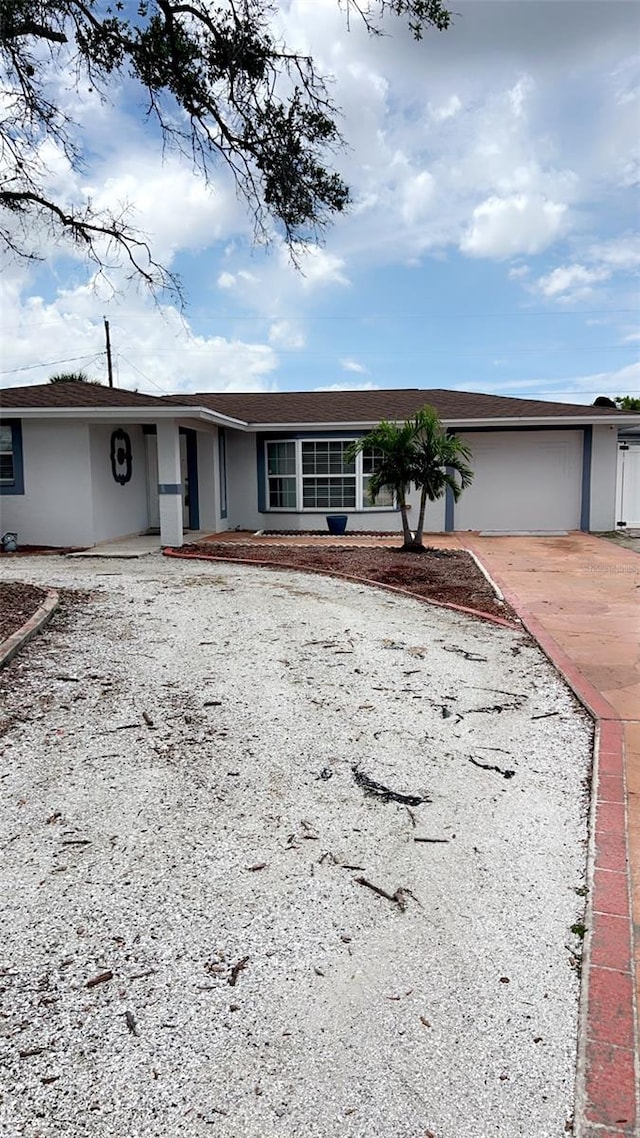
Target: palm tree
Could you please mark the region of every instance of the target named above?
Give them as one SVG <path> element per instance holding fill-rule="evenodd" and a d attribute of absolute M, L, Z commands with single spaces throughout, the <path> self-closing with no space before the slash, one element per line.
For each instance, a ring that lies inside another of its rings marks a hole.
<path fill-rule="evenodd" d="M 471 454 L 470 448 L 454 435 L 449 435 L 443 426 L 435 409 L 427 405 L 402 424 L 382 421 L 371 431 L 352 445 L 347 457 L 351 462 L 357 453 L 372 449 L 376 455 L 376 468 L 369 481 L 369 489 L 373 502 L 383 489 L 390 489 L 394 495 L 401 513 L 403 536 L 402 552 L 424 552 L 423 535 L 425 514 L 427 501 L 437 501 L 450 488 L 456 502 L 474 477 L 468 464 Z M 412 483 L 421 491 L 418 521 L 414 532 L 409 528 L 407 494 Z"/>
<path fill-rule="evenodd" d="M 91 379 L 85 372 L 81 371 L 64 373 L 57 373 L 50 377 L 49 383 L 83 383 L 87 384 L 100 385 L 100 381 Z"/>

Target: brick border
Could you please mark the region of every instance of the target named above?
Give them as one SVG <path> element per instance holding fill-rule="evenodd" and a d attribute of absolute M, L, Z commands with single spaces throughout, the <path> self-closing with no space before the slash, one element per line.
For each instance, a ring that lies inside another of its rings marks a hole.
<path fill-rule="evenodd" d="M 54 590 L 49 590 L 44 601 L 34 614 L 27 622 L 0 645 L 0 668 L 4 666 L 36 635 L 43 629 L 50 620 L 59 606 L 60 601 L 59 594 Z"/>
<path fill-rule="evenodd" d="M 493 623 L 499 627 L 503 627 L 513 631 L 522 631 L 520 623 L 479 610 L 422 596 L 404 588 L 337 571 L 298 565 L 285 562 L 264 561 L 259 559 L 245 559 L 231 556 L 227 557 L 202 553 L 193 553 L 170 547 L 164 547 L 162 551 L 165 556 L 181 559 L 191 559 L 264 568 L 297 572 L 304 572 L 331 577 L 380 589 L 424 603 Z"/>
<path fill-rule="evenodd" d="M 576 1138 L 634 1138 L 640 1118 L 640 1096 L 637 1089 L 636 1066 L 637 1051 L 633 935 L 628 840 L 628 820 L 624 752 L 624 725 L 619 715 L 503 579 L 495 575 L 506 599 L 539 646 L 595 721 L 596 735 L 594 750 L 587 870 L 588 896 L 579 1019 L 574 1132 Z"/>

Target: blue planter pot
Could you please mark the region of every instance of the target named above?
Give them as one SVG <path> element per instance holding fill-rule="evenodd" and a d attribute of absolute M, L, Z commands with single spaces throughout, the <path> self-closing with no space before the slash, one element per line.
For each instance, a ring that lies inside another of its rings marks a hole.
<path fill-rule="evenodd" d="M 328 515 L 326 518 L 327 524 L 330 534 L 335 535 L 344 535 L 347 525 L 348 519 L 348 515 Z"/>

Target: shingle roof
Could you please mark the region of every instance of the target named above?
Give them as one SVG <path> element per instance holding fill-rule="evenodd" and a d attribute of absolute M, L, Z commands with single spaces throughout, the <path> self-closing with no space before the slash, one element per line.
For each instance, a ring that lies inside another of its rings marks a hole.
<path fill-rule="evenodd" d="M 157 405 L 160 401 L 155 397 L 140 393 L 95 384 L 76 382 L 66 383 L 60 382 L 3 389 L 0 393 L 0 406 L 13 409 L 28 408 L 101 408 Z"/>
<path fill-rule="evenodd" d="M 199 405 L 254 424 L 337 423 L 377 422 L 381 419 L 402 420 L 410 416 L 426 404 L 433 406 L 442 419 L 450 421 L 475 419 L 534 418 L 583 418 L 591 413 L 598 418 L 621 414 L 615 409 L 523 399 L 450 390 L 413 388 L 388 390 L 280 392 L 276 393 L 193 393 L 163 397 L 161 401 L 184 405 Z"/>
<path fill-rule="evenodd" d="M 203 407 L 249 424 L 324 424 L 375 423 L 382 419 L 404 420 L 426 404 L 433 406 L 444 421 L 453 422 L 475 420 L 585 418 L 601 419 L 625 414 L 612 408 L 559 403 L 442 389 L 382 389 L 354 391 L 317 391 L 262 393 L 188 393 L 165 396 L 155 396 L 98 385 L 78 383 L 49 384 L 7 388 L 0 392 L 0 405 L 8 409 L 38 408 L 56 409 L 188 406 Z"/>

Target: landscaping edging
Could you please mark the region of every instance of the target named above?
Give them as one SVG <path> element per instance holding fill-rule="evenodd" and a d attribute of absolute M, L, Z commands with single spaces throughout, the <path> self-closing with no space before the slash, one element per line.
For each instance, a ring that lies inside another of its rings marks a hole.
<path fill-rule="evenodd" d="M 189 552 L 165 546 L 162 551 L 165 556 L 183 559 L 192 559 L 265 568 L 322 575 L 386 590 L 395 594 L 493 623 L 499 627 L 504 627 L 515 631 L 520 630 L 520 625 L 513 621 L 479 610 L 429 598 L 405 588 L 334 570 L 298 565 L 282 561 L 277 562 L 255 559 L 247 559 Z"/>
<path fill-rule="evenodd" d="M 60 601 L 59 594 L 54 590 L 49 590 L 45 600 L 28 621 L 0 645 L 0 668 L 7 664 L 29 641 L 43 629 L 50 620 L 59 606 Z"/>
<path fill-rule="evenodd" d="M 639 1114 L 636 1069 L 637 1048 L 632 910 L 628 839 L 628 813 L 625 774 L 624 724 L 615 708 L 607 701 L 508 585 L 498 577 L 497 583 L 524 626 L 594 720 L 596 731 L 592 779 L 587 868 L 588 894 L 580 1002 L 574 1132 L 576 1138 L 634 1138 Z"/>

